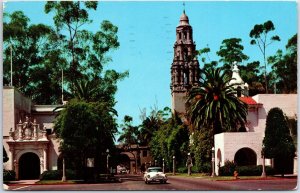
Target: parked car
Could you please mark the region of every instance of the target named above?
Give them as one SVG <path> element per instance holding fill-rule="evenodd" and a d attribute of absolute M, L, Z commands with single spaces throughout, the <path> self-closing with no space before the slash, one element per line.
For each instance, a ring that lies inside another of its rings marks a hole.
<path fill-rule="evenodd" d="M 155 182 L 166 183 L 168 179 L 166 174 L 164 174 L 161 167 L 149 167 L 144 174 L 144 180 L 146 184 L 150 183 L 151 182 Z"/>

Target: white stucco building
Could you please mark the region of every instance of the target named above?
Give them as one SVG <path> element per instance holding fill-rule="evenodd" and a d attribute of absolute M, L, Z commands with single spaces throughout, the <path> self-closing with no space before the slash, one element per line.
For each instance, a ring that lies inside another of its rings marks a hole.
<path fill-rule="evenodd" d="M 52 110 L 58 106 L 56 105 L 36 105 L 32 103 L 30 99 L 26 97 L 13 87 L 5 87 L 3 89 L 3 123 L 2 127 L 3 133 L 3 145 L 9 158 L 9 161 L 3 164 L 4 169 L 15 170 L 17 179 L 38 179 L 40 174 L 47 170 L 57 169 L 59 154 L 58 148 L 59 142 L 55 137 L 55 135 L 51 133 L 53 129 L 53 122 L 55 115 Z M 32 116 L 26 121 L 26 116 L 28 115 Z"/>
<path fill-rule="evenodd" d="M 218 170 L 220 166 L 224 166 L 226 160 L 238 162 L 242 165 L 262 165 L 263 160 L 261 156 L 262 147 L 262 143 L 264 136 L 265 132 L 266 120 L 267 115 L 270 109 L 277 107 L 283 110 L 287 117 L 297 119 L 297 94 L 259 94 L 252 97 L 242 96 L 239 98 L 243 101 L 248 104 L 248 111 L 246 127 L 247 132 L 227 132 L 218 134 L 214 136 L 215 152 L 215 163 L 216 173 L 218 176 Z M 239 83 L 245 86 L 245 84 L 238 74 L 238 69 L 236 64 L 233 69 L 233 78 L 239 81 L 234 81 L 234 83 Z M 297 158 L 295 158 L 294 165 L 293 169 L 294 169 L 293 173 L 297 173 Z M 273 165 L 272 160 L 266 159 L 266 165 Z"/>

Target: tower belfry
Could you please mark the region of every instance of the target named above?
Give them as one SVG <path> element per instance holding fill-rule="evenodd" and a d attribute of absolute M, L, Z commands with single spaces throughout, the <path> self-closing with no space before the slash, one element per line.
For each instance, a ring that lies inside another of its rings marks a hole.
<path fill-rule="evenodd" d="M 184 10 L 180 18 L 179 24 L 176 28 L 176 40 L 174 46 L 174 55 L 173 62 L 171 68 L 171 83 L 172 105 L 172 111 L 175 111 L 180 114 L 186 114 L 186 109 L 185 104 L 187 95 L 190 89 L 194 86 L 199 85 L 199 77 L 200 73 L 199 64 L 195 54 L 196 48 L 195 42 L 193 40 L 193 33 L 191 25 L 189 23 L 189 19 Z"/>

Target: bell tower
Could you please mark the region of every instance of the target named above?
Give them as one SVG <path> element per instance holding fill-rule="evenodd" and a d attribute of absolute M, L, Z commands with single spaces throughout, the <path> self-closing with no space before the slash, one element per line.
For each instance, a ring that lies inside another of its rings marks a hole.
<path fill-rule="evenodd" d="M 172 105 L 172 110 L 173 114 L 176 111 L 180 115 L 186 114 L 186 109 L 185 104 L 187 95 L 190 89 L 194 86 L 199 85 L 199 76 L 200 74 L 199 63 L 196 56 L 196 46 L 194 41 L 193 43 L 193 33 L 192 28 L 189 22 L 188 16 L 185 14 L 184 10 L 180 18 L 179 24 L 176 28 L 176 40 L 174 46 L 174 55 L 173 62 L 171 68 L 171 83 Z"/>

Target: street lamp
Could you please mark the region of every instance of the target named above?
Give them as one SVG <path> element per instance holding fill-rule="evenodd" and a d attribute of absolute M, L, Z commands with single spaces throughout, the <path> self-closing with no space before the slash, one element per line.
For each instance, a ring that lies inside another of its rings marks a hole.
<path fill-rule="evenodd" d="M 63 168 L 63 171 L 62 182 L 65 182 L 66 181 L 65 168 L 65 160 L 63 157 L 63 161 L 62 159 L 63 163 L 62 164 Z"/>
<path fill-rule="evenodd" d="M 164 172 L 165 166 L 164 159 L 163 157 L 162 161 L 163 159 L 163 174 Z"/>
<path fill-rule="evenodd" d="M 216 148 L 212 147 L 212 172 L 211 177 L 215 177 L 216 176 L 215 171 L 215 157 L 214 152 L 215 154 L 215 149 Z"/>
<path fill-rule="evenodd" d="M 155 166 L 157 166 L 157 160 L 155 160 Z"/>
<path fill-rule="evenodd" d="M 109 157 L 110 157 L 109 153 L 109 149 L 106 150 L 107 156 L 107 174 L 109 174 Z"/>
<path fill-rule="evenodd" d="M 175 156 L 173 156 L 173 175 L 175 175 Z"/>
<path fill-rule="evenodd" d="M 264 148 L 265 148 L 263 143 L 262 147 L 262 151 L 261 152 L 263 161 L 262 166 L 262 173 L 261 177 L 264 178 L 266 177 L 265 166 L 265 161 Z"/>

